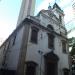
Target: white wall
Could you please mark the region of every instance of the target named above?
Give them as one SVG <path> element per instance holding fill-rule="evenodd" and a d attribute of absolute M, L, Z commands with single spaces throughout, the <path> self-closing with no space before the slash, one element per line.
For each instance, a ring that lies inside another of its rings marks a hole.
<path fill-rule="evenodd" d="M 24 26 L 17 32 L 15 43 L 15 44 L 12 48 L 8 49 L 10 50 L 10 52 L 7 57 L 8 58 L 7 63 L 7 68 L 11 70 L 16 70 L 18 62 L 20 49 L 21 47 L 22 42 L 22 38 L 23 34 Z"/>
<path fill-rule="evenodd" d="M 60 33 L 59 27 L 60 29 L 59 24 L 60 23 L 53 21 L 55 20 L 49 19 L 51 18 L 46 17 L 41 14 L 40 16 L 41 18 L 40 17 L 41 23 L 44 27 L 47 27 L 48 25 L 49 24 L 53 26 L 55 32 Z"/>
<path fill-rule="evenodd" d="M 9 48 L 7 50 L 6 48 L 4 52 L 8 51 L 7 52 L 6 55 L 5 64 L 6 64 L 5 68 L 11 70 L 16 70 L 18 62 L 20 50 L 22 42 L 22 38 L 23 34 L 24 26 L 17 32 L 15 42 L 15 44 L 13 45 L 10 44 L 14 41 L 12 41 L 13 35 L 11 36 L 5 44 L 6 46 L 7 44 L 10 40 Z M 0 63 L 2 68 L 2 64 L 4 57 L 2 57 L 6 54 L 3 54 L 3 48 L 4 47 L 0 48 Z M 4 46 L 4 45 L 3 44 L 3 46 Z"/>
<path fill-rule="evenodd" d="M 43 53 L 43 55 L 51 51 L 52 50 L 48 48 L 48 38 L 47 31 L 40 29 L 39 28 L 38 37 L 38 43 L 36 44 L 30 42 L 31 32 L 31 28 L 29 34 L 29 39 L 28 44 L 26 57 L 26 61 L 33 61 L 37 63 L 38 65 L 37 70 L 39 71 L 37 74 L 38 75 L 39 75 L 39 73 L 40 71 L 39 70 L 41 58 L 40 54 L 38 52 L 40 49 Z M 63 37 L 56 35 L 55 34 L 54 42 L 54 46 L 55 48 L 54 53 L 59 57 L 58 66 L 58 74 L 61 75 L 62 75 L 63 69 L 64 68 L 69 68 L 68 57 L 68 53 L 66 53 L 64 54 L 62 50 L 62 39 L 65 39 Z M 51 21 L 48 20 L 50 19 L 46 19 L 41 17 L 42 18 L 42 22 L 44 23 L 42 23 L 44 27 L 47 27 L 48 24 L 51 24 L 54 28 L 54 30 L 58 33 L 61 31 L 57 28 L 60 28 L 58 26 L 60 25 L 56 25 L 54 22 L 53 25 Z M 42 58 L 42 66 L 41 64 L 42 68 L 42 75 L 43 75 L 44 71 L 44 58 Z M 63 29 L 60 30 L 63 32 Z M 41 33 L 42 35 L 42 40 L 41 37 Z"/>

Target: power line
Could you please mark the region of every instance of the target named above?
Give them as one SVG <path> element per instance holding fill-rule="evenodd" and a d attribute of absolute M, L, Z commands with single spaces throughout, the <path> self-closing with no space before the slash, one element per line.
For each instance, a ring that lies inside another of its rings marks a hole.
<path fill-rule="evenodd" d="M 73 21 L 74 21 L 75 18 L 73 18 L 73 19 L 69 21 L 64 25 L 66 25 L 72 22 Z"/>
<path fill-rule="evenodd" d="M 68 31 L 68 34 L 74 30 L 75 30 L 75 27 L 73 28 L 72 29 Z"/>

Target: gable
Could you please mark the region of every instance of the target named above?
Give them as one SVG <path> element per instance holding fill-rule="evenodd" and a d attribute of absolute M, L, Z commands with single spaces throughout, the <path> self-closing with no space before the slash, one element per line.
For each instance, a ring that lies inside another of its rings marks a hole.
<path fill-rule="evenodd" d="M 53 20 L 58 22 L 59 20 L 53 12 L 49 10 L 44 11 L 46 12 L 42 12 L 42 13 Z"/>

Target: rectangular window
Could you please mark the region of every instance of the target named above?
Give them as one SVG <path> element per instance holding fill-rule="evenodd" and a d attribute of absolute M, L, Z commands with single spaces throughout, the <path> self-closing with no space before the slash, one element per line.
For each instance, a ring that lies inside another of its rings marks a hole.
<path fill-rule="evenodd" d="M 13 39 L 12 43 L 13 41 L 12 45 L 16 44 L 15 43 L 16 38 L 16 34 L 13 38 Z"/>
<path fill-rule="evenodd" d="M 10 42 L 9 47 L 10 48 L 15 45 L 16 38 L 16 34 L 14 35 L 10 38 Z"/>
<path fill-rule="evenodd" d="M 31 35 L 31 42 L 33 43 L 37 43 L 38 33 L 38 32 L 36 28 L 32 28 Z"/>
<path fill-rule="evenodd" d="M 10 48 L 10 40 L 8 40 L 7 50 L 8 49 Z"/>
<path fill-rule="evenodd" d="M 59 18 L 60 22 L 62 22 L 62 17 L 60 15 Z"/>
<path fill-rule="evenodd" d="M 54 36 L 51 34 L 49 34 L 48 37 L 48 48 L 53 49 L 54 49 Z"/>
<path fill-rule="evenodd" d="M 64 41 L 62 41 L 62 49 L 65 54 L 66 52 L 66 42 Z"/>

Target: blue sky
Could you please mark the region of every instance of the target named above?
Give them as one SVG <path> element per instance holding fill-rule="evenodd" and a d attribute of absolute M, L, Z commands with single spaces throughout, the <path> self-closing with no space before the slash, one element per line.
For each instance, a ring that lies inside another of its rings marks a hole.
<path fill-rule="evenodd" d="M 16 27 L 16 25 L 19 13 L 21 5 L 22 0 L 0 0 L 0 40 L 5 40 L 12 32 Z M 72 6 L 72 1 L 75 1 L 75 0 L 67 0 L 69 1 L 65 0 L 56 0 L 59 6 L 63 9 L 65 14 L 65 18 L 63 19 L 65 19 L 65 23 L 69 22 L 73 17 Z M 36 0 L 35 15 L 37 13 L 42 9 L 47 9 L 50 2 L 51 6 L 55 3 L 55 0 Z M 74 23 L 74 21 L 73 21 L 67 25 L 65 26 L 69 29 L 75 26 Z M 74 35 L 74 31 L 73 34 L 72 32 L 70 36 Z"/>
<path fill-rule="evenodd" d="M 38 6 L 45 0 L 36 0 L 36 6 Z"/>
<path fill-rule="evenodd" d="M 0 39 L 5 40 L 9 35 L 9 33 L 10 35 L 13 30 L 14 28 L 15 30 L 17 20 L 18 18 L 20 8 L 21 4 L 21 1 L 23 0 L 1 0 L 0 3 Z"/>

